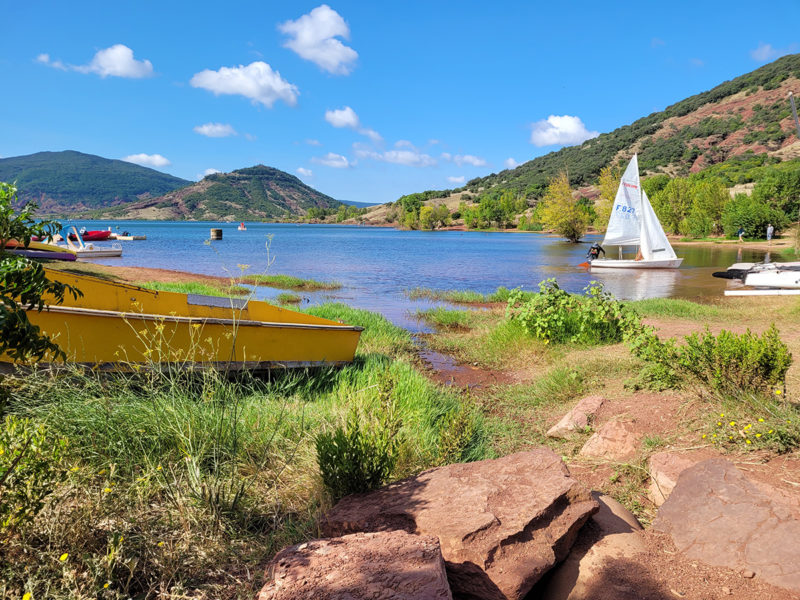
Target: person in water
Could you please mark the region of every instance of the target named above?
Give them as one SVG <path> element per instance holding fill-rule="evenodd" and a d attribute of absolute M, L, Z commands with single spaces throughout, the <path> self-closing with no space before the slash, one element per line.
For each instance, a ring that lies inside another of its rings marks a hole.
<path fill-rule="evenodd" d="M 599 253 L 602 252 L 605 257 L 605 250 L 598 244 L 600 243 L 594 242 L 587 253 L 587 257 L 591 262 L 599 257 Z"/>

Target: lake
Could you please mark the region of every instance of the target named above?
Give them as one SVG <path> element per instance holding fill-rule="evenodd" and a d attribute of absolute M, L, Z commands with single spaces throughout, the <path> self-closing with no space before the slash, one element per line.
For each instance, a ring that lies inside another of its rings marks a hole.
<path fill-rule="evenodd" d="M 763 261 L 765 252 L 739 249 L 734 245 L 676 247 L 676 254 L 685 258 L 681 269 L 591 273 L 581 267 L 590 243 L 602 236 L 587 236 L 583 243 L 571 244 L 548 235 L 533 233 L 500 233 L 449 231 L 426 232 L 338 225 L 247 224 L 247 231 L 238 231 L 236 223 L 125 221 L 84 221 L 77 224 L 91 229 L 107 229 L 147 235 L 147 241 L 122 242 L 124 250 L 122 258 L 92 260 L 101 264 L 164 268 L 212 275 L 237 276 L 241 271 L 239 265 L 249 265 L 248 273 L 283 273 L 304 278 L 339 281 L 343 287 L 332 292 L 302 293 L 309 303 L 337 301 L 382 313 L 396 323 L 417 331 L 421 327 L 411 313 L 434 303 L 408 300 L 404 292 L 417 286 L 438 289 L 466 289 L 486 293 L 503 286 L 535 290 L 542 279 L 556 278 L 560 286 L 570 291 L 580 291 L 592 280 L 601 281 L 611 293 L 622 299 L 673 297 L 701 300 L 722 296 L 727 281 L 711 277 L 711 273 L 735 262 Z M 223 228 L 223 240 L 207 243 L 210 227 Z M 269 299 L 281 292 L 271 288 L 258 288 L 258 298 Z M 271 235 L 270 266 L 265 243 Z M 616 248 L 606 248 L 610 256 L 616 256 Z"/>

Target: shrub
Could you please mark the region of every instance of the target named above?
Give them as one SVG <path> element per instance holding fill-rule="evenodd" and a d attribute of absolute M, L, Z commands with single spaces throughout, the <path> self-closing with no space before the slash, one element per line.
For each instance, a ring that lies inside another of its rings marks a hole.
<path fill-rule="evenodd" d="M 785 377 L 792 360 L 788 347 L 781 341 L 774 325 L 761 336 L 749 332 L 740 335 L 724 330 L 714 337 L 707 329 L 702 335 L 694 334 L 685 337 L 685 345 L 679 347 L 673 339 L 662 341 L 650 330 L 632 339 L 632 350 L 635 355 L 649 363 L 649 368 L 665 382 L 675 385 L 680 377 L 687 377 L 717 393 L 743 393 L 768 394 L 785 386 Z"/>
<path fill-rule="evenodd" d="M 377 488 L 387 480 L 393 471 L 397 458 L 399 443 L 398 433 L 401 423 L 396 413 L 396 403 L 391 397 L 391 382 L 383 384 L 379 398 L 380 405 L 374 411 L 362 410 L 356 405 L 352 406 L 348 414 L 345 425 L 335 428 L 333 432 L 325 432 L 318 435 L 315 440 L 317 460 L 323 482 L 334 502 L 349 494 L 366 492 Z"/>
<path fill-rule="evenodd" d="M 584 290 L 584 295 L 571 294 L 560 288 L 554 278 L 540 282 L 540 293 L 527 300 L 523 300 L 523 293 L 519 290 L 512 291 L 508 300 L 507 318 L 521 322 L 527 332 L 547 342 L 564 342 L 596 344 L 621 342 L 625 336 L 641 327 L 638 316 L 603 289 L 602 284 L 592 281 Z"/>
<path fill-rule="evenodd" d="M 35 425 L 28 419 L 22 419 L 12 416 L 7 416 L 0 432 L 0 533 L 4 534 L 13 529 L 23 526 L 31 521 L 41 510 L 47 497 L 65 477 L 65 470 L 60 466 L 61 456 L 66 444 L 64 439 L 55 439 L 47 433 L 44 427 Z"/>
<path fill-rule="evenodd" d="M 767 225 L 771 223 L 777 233 L 786 227 L 789 221 L 785 213 L 778 209 L 772 207 L 756 198 L 742 194 L 738 194 L 723 209 L 722 221 L 725 233 L 730 238 L 734 238 L 739 227 L 744 227 L 746 237 L 765 237 Z"/>

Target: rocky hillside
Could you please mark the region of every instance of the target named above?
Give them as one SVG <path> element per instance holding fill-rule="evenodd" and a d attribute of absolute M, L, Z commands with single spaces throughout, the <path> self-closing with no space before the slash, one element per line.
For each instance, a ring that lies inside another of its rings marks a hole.
<path fill-rule="evenodd" d="M 293 220 L 304 215 L 312 208 L 335 209 L 342 203 L 306 185 L 296 177 L 282 171 L 262 165 L 223 173 L 213 174 L 196 183 L 161 196 L 108 210 L 97 211 L 93 216 L 105 218 L 156 219 L 169 220 Z"/>
<path fill-rule="evenodd" d="M 398 215 L 409 210 L 409 204 L 444 205 L 454 213 L 462 202 L 475 203 L 485 196 L 500 196 L 504 189 L 523 196 L 532 204 L 542 196 L 549 180 L 567 168 L 571 186 L 579 188 L 578 195 L 591 199 L 597 196 L 595 185 L 602 167 L 616 164 L 624 168 L 633 153 L 638 152 L 640 168 L 644 176 L 662 173 L 672 176 L 685 176 L 711 168 L 716 173 L 734 172 L 733 180 L 724 182 L 730 187 L 736 184 L 752 184 L 753 178 L 741 173 L 752 165 L 772 164 L 800 157 L 800 147 L 787 96 L 790 90 L 800 95 L 800 54 L 783 57 L 752 72 L 723 83 L 710 90 L 688 98 L 627 125 L 576 146 L 566 147 L 529 161 L 517 167 L 471 180 L 456 190 L 426 191 L 405 196 L 396 203 L 371 208 L 361 219 L 370 224 L 398 223 Z"/>
<path fill-rule="evenodd" d="M 114 160 L 74 151 L 42 152 L 29 155 L 0 159 L 0 181 L 16 182 L 21 201 L 37 201 L 43 214 L 73 214 L 103 207 L 118 205 L 164 194 L 188 184 L 186 180 L 148 168 L 119 160 Z"/>

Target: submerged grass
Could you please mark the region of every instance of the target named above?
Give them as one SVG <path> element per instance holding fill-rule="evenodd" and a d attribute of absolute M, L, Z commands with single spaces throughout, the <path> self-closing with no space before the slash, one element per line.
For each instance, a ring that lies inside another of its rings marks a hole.
<path fill-rule="evenodd" d="M 0 594 L 6 597 L 98 598 L 159 597 L 252 598 L 263 583 L 264 566 L 278 548 L 317 535 L 316 518 L 328 499 L 321 486 L 314 449 L 314 435 L 339 425 L 352 405 L 369 406 L 388 385 L 402 423 L 399 456 L 393 479 L 436 465 L 491 456 L 481 413 L 463 402 L 456 393 L 436 386 L 411 366 L 414 345 L 409 334 L 378 315 L 340 305 L 325 305 L 306 309 L 309 313 L 365 327 L 355 362 L 343 368 L 272 373 L 262 380 L 243 374 L 228 378 L 217 371 L 153 370 L 123 374 L 105 374 L 77 370 L 64 374 L 36 372 L 2 381 L 9 396 L 8 411 L 67 442 L 65 459 L 49 463 L 65 475 L 44 507 L 26 527 L 0 529 Z"/>
<path fill-rule="evenodd" d="M 297 294 L 285 292 L 278 294 L 274 299 L 277 303 L 282 304 L 292 304 L 296 305 L 301 303 L 303 301 L 303 297 Z"/>
<path fill-rule="evenodd" d="M 474 317 L 475 313 L 471 311 L 448 309 L 442 306 L 417 311 L 417 316 L 436 327 L 450 329 L 468 329 L 473 325 L 475 321 Z"/>
<path fill-rule="evenodd" d="M 406 295 L 412 300 L 416 300 L 425 299 L 430 300 L 445 301 L 457 304 L 473 304 L 502 303 L 507 302 L 511 291 L 505 287 L 499 287 L 495 292 L 488 294 L 484 294 L 469 290 L 439 290 L 421 287 L 417 287 L 410 290 L 406 290 Z M 524 295 L 526 299 L 531 296 L 534 292 L 525 292 Z"/>
<path fill-rule="evenodd" d="M 283 289 L 301 291 L 337 290 L 343 287 L 341 283 L 334 281 L 330 281 L 324 282 L 311 279 L 305 279 L 283 274 L 266 275 L 268 274 L 256 274 L 254 275 L 245 275 L 239 279 L 244 283 L 254 285 L 261 285 Z"/>
<path fill-rule="evenodd" d="M 218 286 L 196 282 L 174 282 L 144 281 L 133 284 L 144 288 L 162 291 L 223 297 L 236 296 L 244 296 L 250 294 L 251 290 L 246 287 L 234 284 L 227 284 L 222 283 Z"/>

